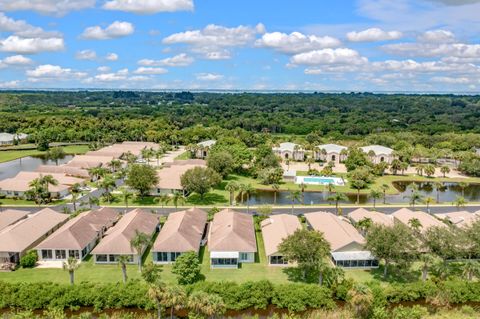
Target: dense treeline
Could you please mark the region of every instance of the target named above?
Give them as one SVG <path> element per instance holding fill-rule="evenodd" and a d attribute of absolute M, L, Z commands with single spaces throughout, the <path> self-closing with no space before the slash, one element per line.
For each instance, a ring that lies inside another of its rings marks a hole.
<path fill-rule="evenodd" d="M 133 92 L 83 92 L 1 92 L 0 97 L 0 131 L 12 131 L 30 129 L 58 129 L 69 139 L 95 140 L 101 137 L 130 138 L 147 138 L 150 130 L 179 130 L 199 124 L 206 126 L 217 126 L 227 129 L 239 128 L 252 132 L 264 132 L 294 134 L 307 134 L 313 132 L 325 135 L 352 137 L 387 131 L 392 132 L 404 131 L 419 132 L 429 135 L 448 132 L 480 132 L 480 96 L 426 95 L 325 94 L 261 94 L 247 93 L 241 94 Z"/>

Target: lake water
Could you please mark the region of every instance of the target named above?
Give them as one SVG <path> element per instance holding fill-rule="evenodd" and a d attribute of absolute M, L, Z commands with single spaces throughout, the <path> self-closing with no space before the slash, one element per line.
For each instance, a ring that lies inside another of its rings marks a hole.
<path fill-rule="evenodd" d="M 400 194 L 386 196 L 387 203 L 408 203 L 411 191 L 408 186 L 413 182 L 395 182 L 394 185 Z M 444 183 L 444 188 L 439 193 L 439 198 L 441 202 L 451 202 L 455 200 L 457 196 L 462 196 L 462 191 L 457 183 Z M 274 200 L 274 193 L 271 191 L 258 191 L 250 197 L 250 205 L 269 204 L 273 204 Z M 304 200 L 305 204 L 325 204 L 330 202 L 326 199 L 331 195 L 327 192 L 310 192 L 306 191 L 304 194 Z M 470 184 L 464 191 L 464 197 L 468 202 L 475 201 L 480 201 L 480 184 Z M 436 199 L 437 195 L 433 183 L 425 182 L 414 182 L 416 183 L 423 198 L 430 197 Z M 291 201 L 287 198 L 290 192 L 282 191 L 277 194 L 277 204 L 291 204 Z M 360 195 L 360 204 L 372 203 L 374 201 L 367 195 Z M 348 200 L 342 203 L 356 203 L 356 193 L 347 194 Z M 377 199 L 377 203 L 383 202 L 383 198 Z"/>
<path fill-rule="evenodd" d="M 16 176 L 18 172 L 23 171 L 34 171 L 41 165 L 56 165 L 55 161 L 45 159 L 44 157 L 38 156 L 31 156 L 2 163 L 0 163 L 0 180 Z M 71 155 L 66 155 L 63 159 L 59 159 L 58 162 L 59 165 L 66 163 L 74 157 Z"/>

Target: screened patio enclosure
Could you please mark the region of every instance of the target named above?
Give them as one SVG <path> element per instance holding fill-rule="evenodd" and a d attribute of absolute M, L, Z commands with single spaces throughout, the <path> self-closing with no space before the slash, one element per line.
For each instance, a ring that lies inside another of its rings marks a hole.
<path fill-rule="evenodd" d="M 346 268 L 378 268 L 379 264 L 378 260 L 368 251 L 352 251 L 348 252 L 331 252 L 332 261 L 335 266 Z"/>

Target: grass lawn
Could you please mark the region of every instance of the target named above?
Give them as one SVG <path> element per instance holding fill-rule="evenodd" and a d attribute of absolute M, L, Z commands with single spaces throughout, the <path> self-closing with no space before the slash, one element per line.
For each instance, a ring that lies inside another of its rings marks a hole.
<path fill-rule="evenodd" d="M 0 201 L 1 205 L 6 206 L 37 206 L 34 201 L 32 201 L 23 199 L 3 198 L 5 199 L 0 199 Z M 59 201 L 54 201 L 48 205 L 43 205 L 39 207 L 39 208 L 47 206 L 51 206 L 60 205 L 66 203 L 66 201 L 64 200 L 57 200 Z"/>
<path fill-rule="evenodd" d="M 191 153 L 188 151 L 185 152 L 176 157 L 175 156 L 175 160 L 186 160 L 191 159 Z"/>
<path fill-rule="evenodd" d="M 45 154 L 46 152 L 33 149 L 30 150 L 16 150 L 0 151 L 0 163 L 9 161 L 24 157 L 31 156 L 36 156 Z M 89 151 L 88 145 L 70 145 L 62 147 L 66 154 L 83 154 Z"/>

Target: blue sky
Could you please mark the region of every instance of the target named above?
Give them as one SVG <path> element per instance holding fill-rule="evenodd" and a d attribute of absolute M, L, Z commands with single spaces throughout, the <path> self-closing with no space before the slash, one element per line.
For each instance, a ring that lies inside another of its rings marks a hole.
<path fill-rule="evenodd" d="M 368 91 L 479 92 L 480 84 L 480 0 L 344 0 L 340 1 L 288 0 L 74 0 L 0 0 L 0 88 L 76 88 L 273 90 Z"/>

